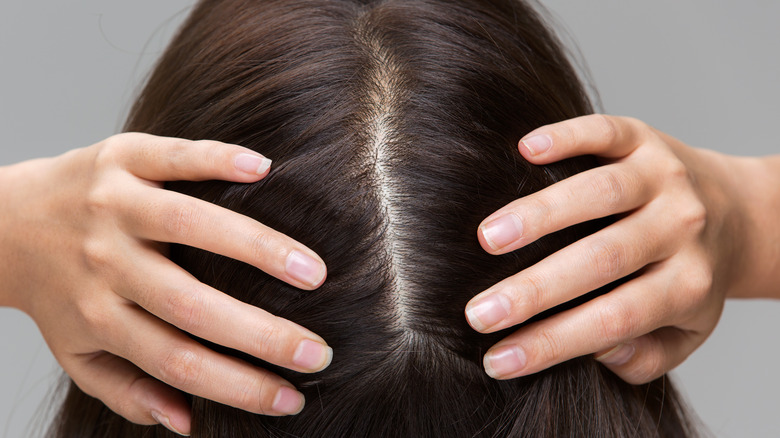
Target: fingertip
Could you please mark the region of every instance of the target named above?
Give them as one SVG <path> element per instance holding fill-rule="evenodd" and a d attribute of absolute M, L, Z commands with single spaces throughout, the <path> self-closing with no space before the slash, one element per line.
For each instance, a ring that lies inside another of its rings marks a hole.
<path fill-rule="evenodd" d="M 511 212 L 505 213 L 485 221 L 478 227 L 478 238 L 484 250 L 492 254 L 499 254 L 507 252 L 514 249 L 518 246 L 518 242 L 523 236 L 524 229 L 522 220 L 515 214 Z"/>
<path fill-rule="evenodd" d="M 302 411 L 305 405 L 305 400 L 304 395 L 292 388 L 285 386 L 281 386 L 275 395 L 272 406 L 272 410 L 279 415 L 297 415 Z"/>
<path fill-rule="evenodd" d="M 151 377 L 146 377 L 141 387 L 149 394 L 150 414 L 155 421 L 173 432 L 183 436 L 189 436 L 191 432 L 191 409 L 189 404 L 183 393 Z"/>
<path fill-rule="evenodd" d="M 327 268 L 324 262 L 316 254 L 296 249 L 288 254 L 285 264 L 285 272 L 293 279 L 302 284 L 301 287 L 307 290 L 313 290 L 319 288 L 324 282 L 327 276 Z"/>
<path fill-rule="evenodd" d="M 608 366 L 615 367 L 619 367 L 629 362 L 633 357 L 636 351 L 634 343 L 631 342 L 620 344 L 608 350 L 594 354 L 594 359 Z"/>
<path fill-rule="evenodd" d="M 293 363 L 302 368 L 302 372 L 319 372 L 325 369 L 332 363 L 333 355 L 333 349 L 327 345 L 324 341 L 309 339 L 303 339 L 298 345 L 293 355 Z"/>
<path fill-rule="evenodd" d="M 520 140 L 518 147 L 521 154 L 526 158 L 530 160 L 536 160 L 550 151 L 553 145 L 553 139 L 549 134 L 533 133 Z"/>
<path fill-rule="evenodd" d="M 240 172 L 242 177 L 248 177 L 257 180 L 261 179 L 268 175 L 273 161 L 259 154 L 255 154 L 243 152 L 235 156 L 233 165 Z"/>
<path fill-rule="evenodd" d="M 191 426 L 189 419 L 185 422 L 178 418 L 173 417 L 173 419 L 169 416 L 155 410 L 152 410 L 151 414 L 155 421 L 170 431 L 182 436 L 190 436 L 191 432 Z"/>
<path fill-rule="evenodd" d="M 493 249 L 490 243 L 487 239 L 484 233 L 484 222 L 477 228 L 477 237 L 481 247 L 485 251 L 491 254 L 496 255 L 497 251 Z"/>

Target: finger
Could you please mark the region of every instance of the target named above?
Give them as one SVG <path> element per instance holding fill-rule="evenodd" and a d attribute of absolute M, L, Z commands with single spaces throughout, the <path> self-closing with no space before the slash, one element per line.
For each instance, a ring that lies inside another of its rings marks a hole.
<path fill-rule="evenodd" d="M 220 345 L 239 350 L 280 366 L 302 372 L 317 372 L 327 367 L 332 359 L 332 350 L 322 338 L 295 323 L 275 316 L 261 309 L 243 302 L 201 283 L 190 274 L 163 256 L 152 251 L 144 252 L 131 259 L 135 262 L 130 271 L 139 274 L 124 278 L 126 282 L 117 292 L 125 298 L 136 303 L 154 315 L 187 332 Z"/>
<path fill-rule="evenodd" d="M 541 312 L 566 302 L 630 274 L 649 264 L 669 256 L 674 249 L 656 236 L 671 235 L 673 224 L 655 220 L 658 216 L 651 203 L 645 209 L 623 219 L 560 250 L 521 272 L 500 282 L 472 299 L 466 306 L 466 316 L 472 327 L 481 332 L 494 332 L 520 323 Z"/>
<path fill-rule="evenodd" d="M 326 269 L 324 262 L 312 251 L 298 242 L 248 217 L 204 201 L 179 193 L 136 185 L 133 192 L 113 202 L 119 202 L 129 233 L 138 237 L 154 241 L 177 243 L 199 248 L 248 263 L 279 279 L 299 288 L 310 290 L 318 287 L 325 281 Z"/>
<path fill-rule="evenodd" d="M 182 393 L 151 377 L 124 359 L 105 352 L 95 354 L 78 356 L 63 362 L 63 366 L 82 391 L 91 396 L 100 400 L 110 409 L 133 423 L 145 425 L 161 424 L 170 430 L 181 435 L 189 435 L 191 428 L 190 408 Z"/>
<path fill-rule="evenodd" d="M 663 269 L 655 268 L 647 273 L 619 287 L 607 294 L 596 298 L 581 305 L 524 327 L 493 346 L 485 355 L 484 362 L 486 372 L 494 378 L 507 379 L 535 373 L 551 366 L 573 358 L 605 350 L 643 335 L 663 326 L 669 325 L 679 317 L 681 311 L 668 305 L 670 294 L 670 277 Z"/>
<path fill-rule="evenodd" d="M 576 156 L 592 154 L 608 158 L 621 158 L 628 155 L 635 150 L 650 133 L 649 127 L 640 121 L 631 118 L 596 114 L 576 118 L 538 128 L 525 136 L 519 143 L 519 150 L 526 159 L 535 164 L 545 164 Z"/>
<path fill-rule="evenodd" d="M 632 210 L 650 201 L 657 191 L 660 181 L 647 174 L 648 170 L 640 165 L 632 163 L 622 163 L 603 166 L 577 174 L 530 195 L 514 201 L 486 218 L 478 228 L 478 238 L 483 248 L 491 254 L 501 254 L 515 250 L 551 233 L 582 222 Z"/>
<path fill-rule="evenodd" d="M 663 327 L 638 338 L 621 344 L 596 354 L 595 358 L 627 382 L 635 385 L 649 382 L 659 377 L 673 369 L 683 362 L 706 338 L 706 334 L 701 332 L 682 330 L 675 327 Z"/>
<path fill-rule="evenodd" d="M 176 138 L 159 137 L 140 133 L 127 133 L 118 135 L 106 140 L 103 155 L 122 165 L 131 173 L 141 178 L 153 181 L 168 181 L 183 180 L 198 181 L 215 179 L 238 182 L 254 182 L 267 175 L 271 165 L 271 160 L 254 151 L 240 146 L 207 140 L 193 141 Z"/>
<path fill-rule="evenodd" d="M 152 376 L 172 386 L 190 394 L 254 413 L 275 416 L 297 414 L 302 409 L 304 401 L 303 395 L 296 391 L 291 384 L 276 375 L 235 358 L 219 354 L 193 340 L 174 327 L 163 322 L 136 306 L 128 306 L 120 328 L 123 342 L 110 345 L 109 351 L 130 361 Z"/>

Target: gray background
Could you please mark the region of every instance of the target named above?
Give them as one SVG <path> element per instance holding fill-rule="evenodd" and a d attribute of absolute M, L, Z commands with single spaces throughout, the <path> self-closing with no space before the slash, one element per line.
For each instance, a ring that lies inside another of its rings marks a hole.
<path fill-rule="evenodd" d="M 758 155 L 780 152 L 776 132 L 780 112 L 780 58 L 778 54 L 780 2 L 749 0 L 727 2 L 662 0 L 648 2 L 610 0 L 583 1 L 546 0 L 558 25 L 577 43 L 608 113 L 635 116 L 691 144 L 735 154 Z M 86 146 L 117 132 L 138 85 L 184 15 L 191 1 L 44 0 L 29 2 L 5 0 L 0 7 L 0 165 L 36 157 L 55 155 L 75 147 Z M 674 373 L 689 401 L 716 437 L 759 437 L 780 436 L 779 406 L 780 378 L 777 371 L 780 303 L 767 301 L 729 302 L 719 326 L 708 342 Z M 32 321 L 19 311 L 0 308 L 0 433 L 0 437 L 40 436 L 32 424 L 44 422 L 47 417 L 41 410 L 60 371 Z"/>

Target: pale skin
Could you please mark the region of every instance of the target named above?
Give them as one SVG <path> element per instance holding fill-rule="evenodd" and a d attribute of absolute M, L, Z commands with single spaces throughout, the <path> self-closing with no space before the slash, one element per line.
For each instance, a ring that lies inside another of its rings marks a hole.
<path fill-rule="evenodd" d="M 203 284 L 166 258 L 167 243 L 182 243 L 241 260 L 301 289 L 314 290 L 324 282 L 327 269 L 318 255 L 300 243 L 244 216 L 202 201 L 163 189 L 161 181 L 218 179 L 243 183 L 257 182 L 268 174 L 271 160 L 243 147 L 209 141 L 194 142 L 132 133 L 117 135 L 90 147 L 74 150 L 55 158 L 35 160 L 0 168 L 0 305 L 18 308 L 33 317 L 56 359 L 80 388 L 129 420 L 141 424 L 161 424 L 180 434 L 190 433 L 190 412 L 182 391 L 259 414 L 284 415 L 299 413 L 305 401 L 290 383 L 269 372 L 215 352 L 188 337 L 185 332 L 245 352 L 275 364 L 301 372 L 314 372 L 327 368 L 333 354 L 323 339 L 305 328 L 234 299 Z"/>
<path fill-rule="evenodd" d="M 477 233 L 482 247 L 493 255 L 514 251 L 554 231 L 595 218 L 618 215 L 617 222 L 569 246 L 479 294 L 467 305 L 466 316 L 473 328 L 485 334 L 517 325 L 530 317 L 632 273 L 637 275 L 612 291 L 585 304 L 521 328 L 491 348 L 483 358 L 486 372 L 497 379 L 509 379 L 530 374 L 575 357 L 591 354 L 627 382 L 638 384 L 650 381 L 677 366 L 705 341 L 716 325 L 727 297 L 780 298 L 780 165 L 780 156 L 757 158 L 734 157 L 689 146 L 637 120 L 595 114 L 539 128 L 525 136 L 518 145 L 520 153 L 532 163 L 540 165 L 583 154 L 595 154 L 605 165 L 579 174 L 509 204 L 485 219 Z"/>

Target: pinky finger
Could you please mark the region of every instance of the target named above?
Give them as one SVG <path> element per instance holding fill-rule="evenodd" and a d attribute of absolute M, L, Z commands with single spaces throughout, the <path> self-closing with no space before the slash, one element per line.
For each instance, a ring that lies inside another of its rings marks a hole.
<path fill-rule="evenodd" d="M 100 400 L 110 409 L 119 415 L 136 424 L 147 425 L 159 424 L 180 435 L 189 436 L 191 428 L 191 417 L 189 405 L 181 392 L 150 376 L 123 358 L 104 352 L 91 355 L 86 355 L 78 358 L 68 367 L 67 371 L 79 388 L 87 394 Z"/>
<path fill-rule="evenodd" d="M 680 364 L 700 345 L 704 342 L 707 334 L 671 327 L 663 327 L 633 340 L 604 351 L 594 354 L 595 359 L 602 363 L 608 368 L 627 382 L 633 384 L 641 384 L 649 382 L 659 377 Z"/>

